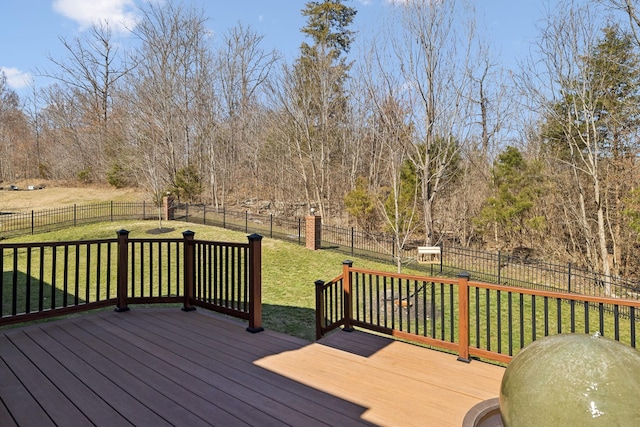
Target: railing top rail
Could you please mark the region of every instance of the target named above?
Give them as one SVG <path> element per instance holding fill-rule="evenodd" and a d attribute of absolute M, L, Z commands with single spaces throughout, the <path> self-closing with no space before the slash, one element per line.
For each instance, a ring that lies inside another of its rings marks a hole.
<path fill-rule="evenodd" d="M 471 287 L 509 292 L 544 297 L 577 301 L 577 302 L 600 303 L 640 308 L 640 300 L 635 300 L 620 298 L 602 297 L 554 291 L 547 291 L 535 289 L 516 287 L 505 285 L 499 285 L 476 281 L 469 281 L 468 284 Z"/>
<path fill-rule="evenodd" d="M 382 276 L 395 278 L 400 279 L 412 280 L 428 282 L 434 282 L 446 284 L 457 284 L 458 280 L 456 279 L 432 276 L 413 275 L 401 273 L 383 272 L 361 268 L 351 267 L 349 271 L 364 274 L 368 274 L 378 276 Z"/>
<path fill-rule="evenodd" d="M 106 239 L 83 240 L 63 241 L 26 242 L 18 243 L 0 243 L 0 247 L 9 249 L 16 248 L 18 249 L 30 247 L 47 247 L 64 246 L 90 244 L 113 243 L 117 243 L 117 238 L 108 238 Z M 129 238 L 127 242 L 134 243 L 163 242 L 179 243 L 185 240 L 182 238 Z M 248 247 L 249 243 L 199 240 L 195 240 L 192 242 L 199 244 L 205 244 L 226 246 L 233 247 Z"/>
<path fill-rule="evenodd" d="M 130 238 L 129 237 L 128 242 L 133 243 L 138 243 L 159 242 L 166 242 L 170 243 L 179 242 L 183 242 L 185 238 Z"/>
<path fill-rule="evenodd" d="M 110 238 L 108 239 L 82 240 L 66 241 L 56 241 L 34 242 L 12 243 L 0 243 L 0 248 L 15 248 L 19 249 L 31 247 L 46 247 L 69 246 L 87 244 L 91 244 L 114 243 L 118 240 L 114 238 Z"/>
<path fill-rule="evenodd" d="M 335 283 L 343 279 L 343 274 L 341 274 L 328 281 L 324 282 L 323 286 L 327 287 L 334 283 Z"/>
<path fill-rule="evenodd" d="M 200 240 L 194 239 L 194 243 L 198 244 L 217 245 L 231 247 L 245 247 L 243 248 L 249 247 L 249 243 L 233 242 L 214 241 L 204 240 Z"/>

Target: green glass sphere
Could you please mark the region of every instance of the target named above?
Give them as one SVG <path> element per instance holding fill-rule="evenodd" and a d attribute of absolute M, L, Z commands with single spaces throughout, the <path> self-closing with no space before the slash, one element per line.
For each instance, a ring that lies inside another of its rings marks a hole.
<path fill-rule="evenodd" d="M 640 351 L 600 335 L 570 334 L 561 334 L 544 338 L 530 344 L 514 357 L 505 371 L 499 396 L 501 416 L 505 426 L 516 427 L 541 426 L 640 426 Z"/>

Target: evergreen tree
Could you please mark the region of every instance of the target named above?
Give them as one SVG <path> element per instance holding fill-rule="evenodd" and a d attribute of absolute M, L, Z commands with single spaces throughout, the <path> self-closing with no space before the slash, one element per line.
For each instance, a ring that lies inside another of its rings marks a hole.
<path fill-rule="evenodd" d="M 536 201 L 542 192 L 542 181 L 539 164 L 527 162 L 520 151 L 516 148 L 509 146 L 498 157 L 494 165 L 492 173 L 492 183 L 495 196 L 489 198 L 480 215 L 476 220 L 477 224 L 483 227 L 494 226 L 496 231 L 496 237 L 501 236 L 510 247 L 523 246 L 528 232 L 541 227 L 544 222 L 543 218 L 534 214 L 534 209 Z"/>
<path fill-rule="evenodd" d="M 375 227 L 377 221 L 376 208 L 376 198 L 368 189 L 367 181 L 365 177 L 358 177 L 356 180 L 356 187 L 345 195 L 344 199 L 344 203 L 348 213 L 356 220 L 356 223 L 366 231 L 372 231 Z"/>
<path fill-rule="evenodd" d="M 388 226 L 388 231 L 397 234 L 397 230 L 409 230 L 413 229 L 414 217 L 416 213 L 419 188 L 418 177 L 415 164 L 407 158 L 401 165 L 398 185 L 388 189 L 388 194 L 384 203 L 385 212 L 387 217 L 396 219 L 394 226 Z"/>
<path fill-rule="evenodd" d="M 297 122 L 296 144 L 300 158 L 307 160 L 301 167 L 305 168 L 302 174 L 305 178 L 308 197 L 319 206 L 321 216 L 325 216 L 325 204 L 330 202 L 333 196 L 332 190 L 338 183 L 336 173 L 330 173 L 332 164 L 338 161 L 341 144 L 346 143 L 345 127 L 347 110 L 347 99 L 344 87 L 350 66 L 347 62 L 346 55 L 349 51 L 354 35 L 348 28 L 356 14 L 356 10 L 343 4 L 342 0 L 309 1 L 301 13 L 307 17 L 307 25 L 300 30 L 311 38 L 312 44 L 304 42 L 300 48 L 300 55 L 294 67 L 294 73 L 296 77 L 296 104 L 305 120 Z"/>

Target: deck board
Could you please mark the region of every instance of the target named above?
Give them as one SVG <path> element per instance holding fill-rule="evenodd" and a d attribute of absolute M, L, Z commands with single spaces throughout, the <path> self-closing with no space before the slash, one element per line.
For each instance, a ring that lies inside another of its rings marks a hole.
<path fill-rule="evenodd" d="M 21 382 L 20 378 L 14 375 L 7 364 L 3 361 L 0 361 L 0 396 L 2 396 L 3 406 L 6 406 L 11 413 L 15 414 L 14 417 L 15 422 L 24 425 L 35 425 L 44 426 L 53 425 L 46 413 L 38 404 Z M 0 343 L 0 345 L 5 345 L 5 343 Z"/>
<path fill-rule="evenodd" d="M 33 405 L 38 405 L 38 407 L 33 407 L 27 410 L 20 411 L 27 413 L 38 412 L 42 409 L 46 412 L 50 413 L 52 418 L 62 420 L 67 423 L 72 423 L 79 426 L 92 425 L 82 412 L 73 404 L 67 400 L 61 400 L 54 402 L 47 399 L 47 397 L 56 394 L 59 390 L 42 371 L 35 369 L 35 366 L 48 363 L 41 358 L 35 355 L 30 360 L 25 354 L 14 351 L 15 347 L 5 336 L 0 336 L 0 356 L 29 393 L 33 395 L 33 399 L 29 399 L 23 403 L 29 402 Z M 37 401 L 42 403 L 42 408 L 35 402 Z M 77 395 L 79 399 L 83 395 Z M 0 374 L 0 377 L 4 378 L 4 376 Z"/>
<path fill-rule="evenodd" d="M 344 426 L 367 425 L 396 426 L 429 425 L 460 426 L 466 412 L 475 404 L 498 395 L 503 368 L 474 361 L 470 364 L 458 362 L 454 356 L 358 331 L 350 333 L 338 331 L 314 343 L 270 331 L 252 334 L 245 331 L 246 324 L 202 310 L 186 313 L 174 308 L 150 309 L 135 308 L 125 313 L 102 312 L 0 331 L 0 425 L 127 425 L 148 426 L 176 425 L 265 426 Z"/>

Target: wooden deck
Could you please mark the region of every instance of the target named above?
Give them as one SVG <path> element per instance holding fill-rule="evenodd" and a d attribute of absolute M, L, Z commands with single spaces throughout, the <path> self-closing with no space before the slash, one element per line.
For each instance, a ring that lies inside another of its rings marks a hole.
<path fill-rule="evenodd" d="M 0 426 L 42 426 L 125 425 L 148 426 L 178 425 L 261 426 L 341 426 L 364 425 L 393 426 L 460 426 L 466 412 L 479 401 L 497 396 L 504 369 L 477 361 L 467 364 L 457 361 L 455 356 L 426 349 L 361 332 L 337 332 L 314 344 L 269 330 L 254 335 L 245 331 L 245 325 L 204 311 L 186 312 L 172 309 L 135 309 L 126 313 L 103 312 L 29 326 L 0 332 Z"/>

